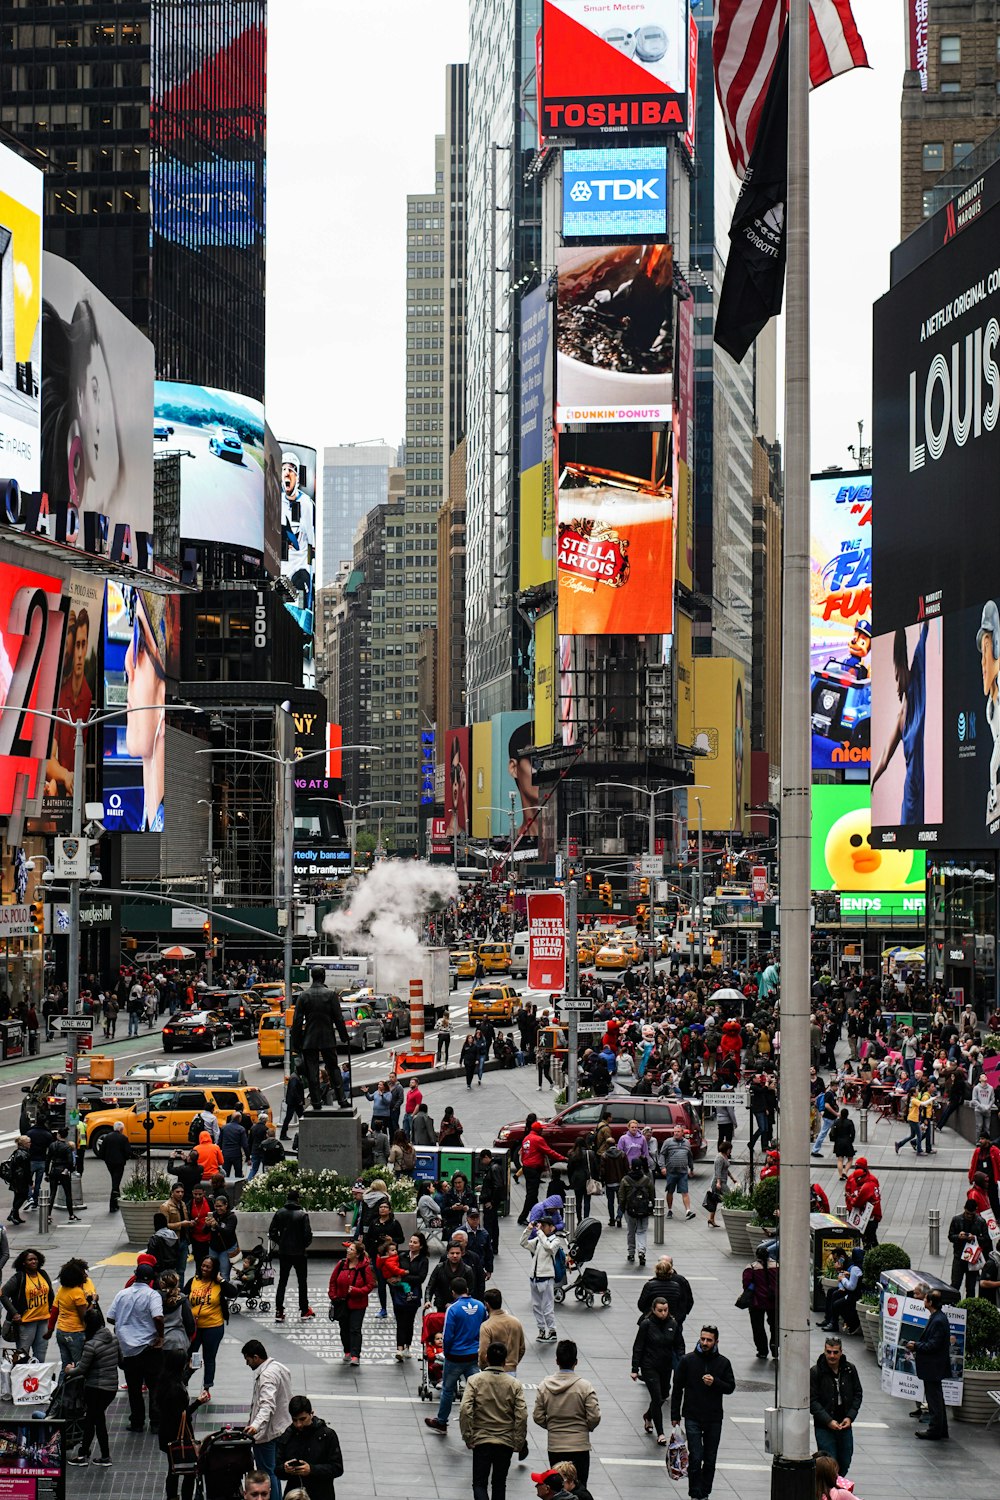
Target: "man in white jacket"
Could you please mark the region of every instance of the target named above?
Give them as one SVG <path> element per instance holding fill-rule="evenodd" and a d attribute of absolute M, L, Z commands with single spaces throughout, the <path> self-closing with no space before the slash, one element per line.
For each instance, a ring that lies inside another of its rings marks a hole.
<path fill-rule="evenodd" d="M 253 1441 L 254 1459 L 258 1469 L 268 1474 L 271 1485 L 271 1500 L 281 1500 L 281 1489 L 276 1470 L 276 1438 L 288 1427 L 291 1393 L 291 1374 L 287 1367 L 270 1357 L 260 1340 L 251 1340 L 244 1345 L 241 1352 L 247 1365 L 255 1374 L 249 1414 L 245 1432 Z"/>
<path fill-rule="evenodd" d="M 983 1074 L 972 1090 L 970 1101 L 975 1111 L 976 1129 L 976 1139 L 985 1134 L 992 1138 L 990 1127 L 991 1119 L 995 1104 L 995 1090 Z"/>
<path fill-rule="evenodd" d="M 556 1341 L 554 1290 L 557 1278 L 556 1257 L 560 1250 L 566 1255 L 567 1243 L 564 1233 L 556 1230 L 552 1217 L 541 1217 L 537 1225 L 526 1225 L 520 1241 L 521 1245 L 529 1250 L 531 1257 L 530 1286 L 531 1304 L 538 1328 L 537 1341 Z"/>

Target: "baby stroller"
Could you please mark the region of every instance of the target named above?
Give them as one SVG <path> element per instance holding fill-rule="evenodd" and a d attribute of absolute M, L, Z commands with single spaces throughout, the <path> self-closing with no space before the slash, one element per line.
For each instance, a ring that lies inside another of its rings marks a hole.
<path fill-rule="evenodd" d="M 239 1500 L 244 1476 L 255 1467 L 252 1440 L 240 1429 L 228 1427 L 209 1434 L 200 1442 L 198 1458 L 199 1491 L 203 1493 L 205 1500 Z"/>
<path fill-rule="evenodd" d="M 73 1373 L 67 1375 L 64 1370 L 49 1401 L 46 1413 L 46 1420 L 63 1422 L 63 1439 L 65 1452 L 80 1445 L 83 1435 L 85 1408 L 84 1392 L 86 1383 L 86 1375 Z"/>
<path fill-rule="evenodd" d="M 270 1249 L 265 1247 L 262 1241 L 244 1253 L 240 1267 L 233 1277 L 239 1299 L 231 1302 L 231 1310 L 239 1313 L 244 1303 L 248 1311 L 266 1313 L 271 1311 L 271 1302 L 260 1295 L 265 1287 L 275 1284 Z"/>
<path fill-rule="evenodd" d="M 431 1310 L 424 1314 L 421 1332 L 421 1354 L 420 1381 L 418 1389 L 421 1400 L 434 1401 L 443 1376 L 443 1350 L 434 1343 L 437 1337 L 443 1333 L 445 1314 Z"/>
<path fill-rule="evenodd" d="M 594 1305 L 596 1296 L 600 1294 L 602 1306 L 610 1306 L 611 1298 L 607 1274 L 599 1269 L 587 1266 L 594 1256 L 601 1237 L 602 1227 L 600 1220 L 594 1217 L 588 1217 L 581 1222 L 568 1248 L 567 1270 L 578 1273 L 572 1282 L 568 1277 L 554 1288 L 554 1299 L 558 1304 L 563 1302 L 568 1291 L 572 1290 L 577 1300 L 590 1307 Z"/>

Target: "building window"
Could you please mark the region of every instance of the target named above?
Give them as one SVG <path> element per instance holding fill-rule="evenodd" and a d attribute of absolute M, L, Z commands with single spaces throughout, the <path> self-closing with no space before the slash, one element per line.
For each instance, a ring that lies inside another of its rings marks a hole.
<path fill-rule="evenodd" d="M 935 194 L 933 190 L 928 190 L 923 192 L 922 197 L 922 209 L 924 218 L 930 217 L 935 211 Z"/>
<path fill-rule="evenodd" d="M 974 151 L 974 142 L 968 141 L 962 141 L 953 143 L 952 153 L 952 162 L 953 166 L 957 166 Z"/>
<path fill-rule="evenodd" d="M 942 142 L 923 143 L 923 154 L 922 163 L 924 172 L 942 173 L 944 167 L 944 147 Z"/>
<path fill-rule="evenodd" d="M 940 39 L 940 49 L 939 60 L 942 65 L 957 64 L 961 63 L 961 38 L 957 35 L 943 35 Z"/>
<path fill-rule="evenodd" d="M 940 85 L 940 92 L 943 94 L 956 94 L 961 91 L 959 82 L 942 82 Z"/>

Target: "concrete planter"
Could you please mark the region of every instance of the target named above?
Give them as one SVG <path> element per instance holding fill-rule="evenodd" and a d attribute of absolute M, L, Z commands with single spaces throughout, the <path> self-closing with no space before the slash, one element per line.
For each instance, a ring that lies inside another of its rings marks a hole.
<path fill-rule="evenodd" d="M 749 1224 L 754 1210 L 727 1209 L 723 1207 L 721 1211 L 731 1251 L 736 1256 L 753 1257 L 756 1241 L 750 1238 Z"/>
<path fill-rule="evenodd" d="M 988 1392 L 1000 1390 L 1000 1370 L 990 1371 L 966 1370 L 964 1374 L 963 1385 L 963 1398 L 960 1406 L 951 1410 L 959 1421 L 976 1424 L 985 1424 L 997 1411 L 997 1406 L 989 1397 Z"/>
<path fill-rule="evenodd" d="M 128 1243 L 145 1247 L 153 1233 L 153 1219 L 155 1214 L 161 1211 L 161 1201 L 139 1202 L 120 1201 L 119 1205 Z"/>
<path fill-rule="evenodd" d="M 349 1230 L 350 1214 L 338 1211 L 310 1211 L 309 1216 L 313 1232 L 313 1239 L 309 1250 L 310 1254 L 334 1255 L 339 1253 Z M 257 1212 L 246 1212 L 238 1215 L 238 1240 L 243 1250 L 251 1249 L 259 1240 L 267 1244 L 267 1234 L 275 1209 Z M 416 1230 L 416 1212 L 400 1212 L 396 1216 L 406 1238 Z"/>
<path fill-rule="evenodd" d="M 878 1309 L 859 1303 L 858 1311 L 865 1347 L 876 1356 L 879 1325 L 879 1318 Z"/>

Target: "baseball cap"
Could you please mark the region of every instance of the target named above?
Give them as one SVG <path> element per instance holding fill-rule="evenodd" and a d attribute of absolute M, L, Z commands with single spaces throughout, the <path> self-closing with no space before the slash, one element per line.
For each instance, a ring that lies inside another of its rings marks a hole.
<path fill-rule="evenodd" d="M 156 1257 L 147 1253 L 142 1253 L 137 1256 L 136 1266 L 144 1266 L 155 1267 L 157 1263 Z"/>
<path fill-rule="evenodd" d="M 539 1473 L 532 1473 L 530 1477 L 533 1483 L 537 1484 L 549 1481 L 553 1479 L 558 1480 L 560 1487 L 563 1482 L 562 1476 L 559 1470 L 553 1468 Z"/>
<path fill-rule="evenodd" d="M 866 1158 L 862 1157 L 857 1157 L 855 1160 L 855 1168 L 868 1168 L 868 1162 Z"/>
<path fill-rule="evenodd" d="M 363 1180 L 359 1179 L 353 1183 L 353 1189 L 365 1189 L 366 1185 Z"/>

